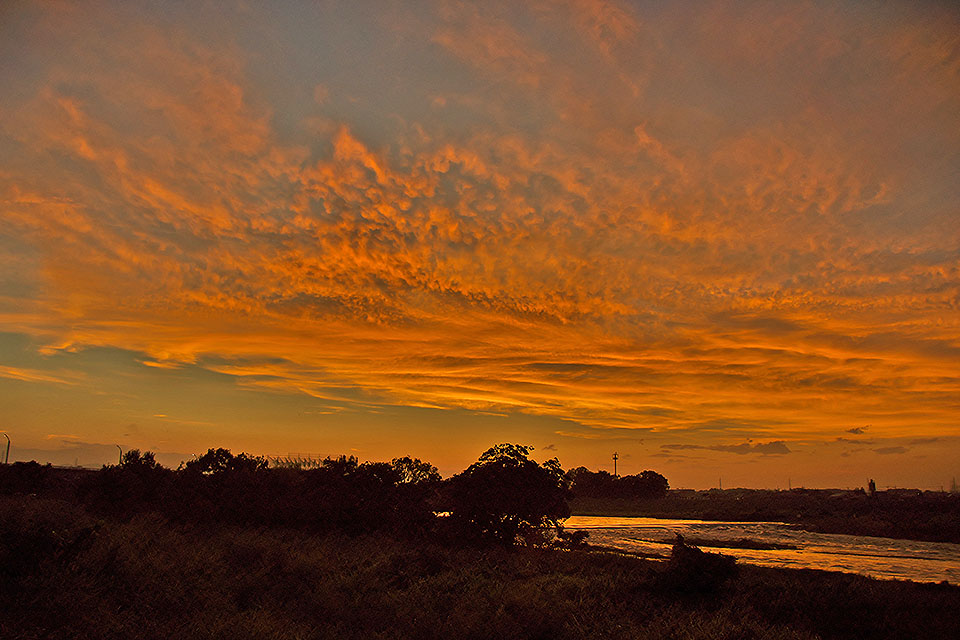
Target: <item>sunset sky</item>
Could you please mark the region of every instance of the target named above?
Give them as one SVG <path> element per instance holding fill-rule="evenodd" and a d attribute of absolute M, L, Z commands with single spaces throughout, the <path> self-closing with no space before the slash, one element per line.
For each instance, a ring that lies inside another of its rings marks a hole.
<path fill-rule="evenodd" d="M 11 459 L 99 465 L 116 459 L 117 447 L 155 450 L 168 466 L 216 445 L 258 454 L 350 454 L 377 461 L 407 454 L 431 461 L 448 477 L 496 442 L 531 444 L 535 458 L 610 470 L 617 450 L 621 474 L 656 469 L 675 487 L 810 487 L 905 486 L 937 489 L 960 477 L 960 8 L 948 2 L 624 2 L 599 0 L 328 2 L 12 2 L 0 3 L 0 427 L 12 440 Z"/>

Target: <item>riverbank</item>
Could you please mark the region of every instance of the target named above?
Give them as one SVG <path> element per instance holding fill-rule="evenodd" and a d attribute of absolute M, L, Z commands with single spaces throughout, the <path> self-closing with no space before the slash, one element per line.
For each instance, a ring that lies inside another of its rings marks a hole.
<path fill-rule="evenodd" d="M 572 514 L 588 516 L 626 516 L 744 522 L 780 522 L 792 524 L 812 532 L 881 537 L 923 541 L 960 543 L 960 494 L 912 491 L 882 491 L 872 496 L 856 491 L 795 489 L 790 491 L 731 489 L 702 491 L 671 491 L 663 498 L 644 500 L 575 497 L 570 503 Z"/>
<path fill-rule="evenodd" d="M 668 555 L 678 533 L 689 543 L 735 557 L 742 563 L 768 567 L 836 571 L 859 574 L 883 580 L 906 580 L 930 583 L 946 582 L 960 585 L 960 544 L 807 532 L 792 525 L 764 522 L 757 523 L 671 519 L 625 516 L 572 516 L 565 523 L 565 529 L 580 536 L 586 534 L 588 543 L 635 553 Z"/>
<path fill-rule="evenodd" d="M 868 638 L 960 637 L 960 621 L 953 614 L 960 606 L 960 587 L 874 580 L 852 575 L 740 566 L 738 576 L 713 593 L 693 595 L 679 591 L 663 578 L 670 565 L 608 553 L 538 549 L 480 549 L 437 544 L 426 539 L 402 541 L 385 535 L 319 536 L 278 528 L 174 525 L 151 513 L 123 521 L 96 519 L 77 506 L 61 501 L 21 497 L 3 500 L 0 596 L 0 636 L 12 639 L 43 638 L 502 638 Z"/>

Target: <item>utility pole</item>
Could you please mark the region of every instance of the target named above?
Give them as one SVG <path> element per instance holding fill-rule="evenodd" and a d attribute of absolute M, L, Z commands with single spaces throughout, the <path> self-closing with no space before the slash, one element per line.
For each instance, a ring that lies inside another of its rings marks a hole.
<path fill-rule="evenodd" d="M 9 463 L 9 459 L 10 445 L 11 447 L 9 435 L 5 432 L 2 433 L 6 437 L 7 441 L 6 452 L 5 457 L 4 464 L 8 464 Z"/>
<path fill-rule="evenodd" d="M 612 458 L 613 458 L 614 468 L 614 477 L 618 477 L 617 468 L 618 453 L 614 451 Z"/>

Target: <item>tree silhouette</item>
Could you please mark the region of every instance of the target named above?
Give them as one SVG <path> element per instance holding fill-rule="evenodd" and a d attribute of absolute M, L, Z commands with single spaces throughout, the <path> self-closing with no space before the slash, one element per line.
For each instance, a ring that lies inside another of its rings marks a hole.
<path fill-rule="evenodd" d="M 160 464 L 155 460 L 155 453 L 148 451 L 141 453 L 139 449 L 131 449 L 123 454 L 119 467 L 125 470 L 136 472 L 157 470 L 162 468 Z"/>
<path fill-rule="evenodd" d="M 172 472 L 158 463 L 153 452 L 132 449 L 124 453 L 119 464 L 113 465 L 106 465 L 96 474 L 83 478 L 77 486 L 78 495 L 90 504 L 94 510 L 100 513 L 115 515 L 129 515 L 156 507 L 167 491 Z"/>
<path fill-rule="evenodd" d="M 189 472 L 195 472 L 207 475 L 215 475 L 223 473 L 248 472 L 254 472 L 263 470 L 267 468 L 267 462 L 264 458 L 257 456 L 251 456 L 244 453 L 233 455 L 230 450 L 222 448 L 213 449 L 211 448 L 202 456 L 185 464 L 184 469 Z"/>
<path fill-rule="evenodd" d="M 434 466 L 417 458 L 412 459 L 408 456 L 393 459 L 391 463 L 399 477 L 399 481 L 404 484 L 417 484 L 438 482 L 441 478 L 438 469 Z"/>
<path fill-rule="evenodd" d="M 529 538 L 549 527 L 558 528 L 561 522 L 570 515 L 567 499 L 569 492 L 560 462 L 555 458 L 539 464 L 527 457 L 532 447 L 513 444 L 499 444 L 485 451 L 476 463 L 452 478 L 450 486 L 451 522 L 467 536 L 483 541 L 512 546 L 520 537 Z"/>

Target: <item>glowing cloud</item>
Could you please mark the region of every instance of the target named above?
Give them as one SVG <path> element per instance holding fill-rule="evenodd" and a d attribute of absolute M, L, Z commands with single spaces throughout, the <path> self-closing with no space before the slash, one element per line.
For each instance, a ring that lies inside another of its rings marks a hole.
<path fill-rule="evenodd" d="M 47 357 L 103 347 L 127 351 L 158 374 L 217 375 L 246 389 L 299 394 L 338 405 L 315 414 L 335 416 L 350 405 L 388 430 L 376 407 L 417 407 L 552 420 L 538 428 L 546 443 L 556 434 L 599 446 L 633 432 L 651 435 L 665 452 L 795 454 L 869 421 L 871 437 L 959 436 L 960 232 L 957 217 L 960 126 L 958 12 L 945 8 L 733 5 L 642 7 L 620 2 L 444 3 L 367 8 L 293 3 L 284 15 L 241 4 L 217 10 L 128 3 L 79 8 L 23 3 L 1 27 L 7 87 L 0 105 L 0 329 L 34 339 Z M 0 378 L 35 384 L 81 384 L 83 379 L 61 371 L 17 366 L 1 352 Z M 297 425 L 283 437 L 293 443 L 305 427 Z M 896 442 L 876 453 L 908 453 Z"/>

